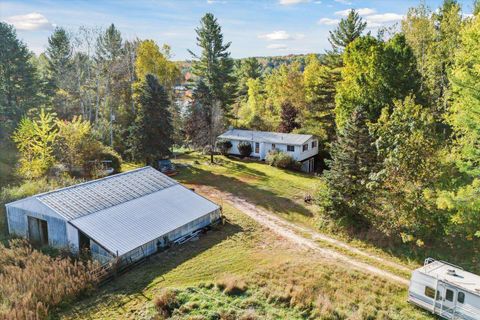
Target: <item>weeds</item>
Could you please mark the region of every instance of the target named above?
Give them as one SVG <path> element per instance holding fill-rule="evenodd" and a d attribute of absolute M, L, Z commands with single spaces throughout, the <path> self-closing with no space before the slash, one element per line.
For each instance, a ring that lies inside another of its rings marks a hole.
<path fill-rule="evenodd" d="M 232 275 L 228 275 L 218 280 L 216 284 L 217 288 L 225 294 L 230 295 L 238 295 L 242 294 L 247 290 L 247 286 L 246 282 L 237 276 Z"/>
<path fill-rule="evenodd" d="M 2 302 L 2 308 L 0 308 L 0 319 L 46 319 L 51 308 L 71 302 L 75 297 L 94 288 L 98 280 L 91 272 L 98 267 L 97 263 L 76 261 L 69 258 L 53 258 L 35 250 L 25 240 L 11 240 L 7 246 L 0 244 L 0 295 Z"/>

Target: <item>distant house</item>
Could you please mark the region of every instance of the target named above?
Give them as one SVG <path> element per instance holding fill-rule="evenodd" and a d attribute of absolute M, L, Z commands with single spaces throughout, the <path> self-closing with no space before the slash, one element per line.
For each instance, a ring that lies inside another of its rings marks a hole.
<path fill-rule="evenodd" d="M 234 129 L 230 129 L 217 138 L 227 140 L 232 143 L 232 147 L 228 153 L 239 156 L 238 144 L 243 141 L 251 143 L 253 152 L 251 156 L 256 157 L 262 160 L 266 158 L 268 151 L 275 149 L 288 153 L 296 160 L 302 163 L 302 171 L 311 172 L 315 169 L 315 163 L 314 158 L 318 153 L 318 140 L 312 135 L 269 132 Z"/>
<path fill-rule="evenodd" d="M 68 247 L 73 251 L 87 248 L 94 259 L 105 262 L 117 257 L 133 262 L 154 253 L 160 248 L 174 241 L 178 241 L 207 226 L 220 218 L 220 210 L 219 206 L 178 183 L 165 175 L 150 167 L 139 169 L 37 195 L 6 204 L 7 218 L 9 233 L 15 235 L 27 238 L 34 242 L 59 248 Z"/>

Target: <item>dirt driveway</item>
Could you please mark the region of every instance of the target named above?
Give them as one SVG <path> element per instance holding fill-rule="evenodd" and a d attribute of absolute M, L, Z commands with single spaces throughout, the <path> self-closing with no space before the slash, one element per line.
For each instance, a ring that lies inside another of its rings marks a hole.
<path fill-rule="evenodd" d="M 320 255 L 324 258 L 335 260 L 348 265 L 355 269 L 371 273 L 394 281 L 407 287 L 410 281 L 389 271 L 384 270 L 373 265 L 356 259 L 333 249 L 322 247 L 316 240 L 323 241 L 340 248 L 354 255 L 368 258 L 390 268 L 405 272 L 411 271 L 409 268 L 378 256 L 365 252 L 346 243 L 330 237 L 324 234 L 297 225 L 289 222 L 279 217 L 273 213 L 258 207 L 244 199 L 238 197 L 228 192 L 218 190 L 212 187 L 201 185 L 195 185 L 195 191 L 211 198 L 220 199 L 227 202 L 232 206 L 241 211 L 260 224 L 280 236 L 288 240 L 301 250 L 305 250 Z"/>

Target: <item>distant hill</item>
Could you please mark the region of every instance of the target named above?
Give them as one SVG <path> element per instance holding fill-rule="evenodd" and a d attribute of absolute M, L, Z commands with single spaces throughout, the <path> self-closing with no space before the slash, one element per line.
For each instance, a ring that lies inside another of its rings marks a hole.
<path fill-rule="evenodd" d="M 262 73 L 264 74 L 268 73 L 282 65 L 288 65 L 294 62 L 299 62 L 302 70 L 304 68 L 308 54 L 290 54 L 283 56 L 265 56 L 255 57 L 259 61 L 263 68 Z M 191 72 L 192 60 L 186 60 L 184 61 L 177 61 L 177 63 L 180 67 L 182 74 L 186 75 Z M 316 54 L 322 60 L 324 54 Z M 241 61 L 247 58 L 242 58 L 238 59 L 234 59 L 237 61 L 239 60 Z"/>

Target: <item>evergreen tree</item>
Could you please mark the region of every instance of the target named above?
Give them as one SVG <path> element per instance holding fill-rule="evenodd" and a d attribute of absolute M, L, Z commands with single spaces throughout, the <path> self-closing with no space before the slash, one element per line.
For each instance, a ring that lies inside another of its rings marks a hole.
<path fill-rule="evenodd" d="M 68 118 L 73 113 L 70 109 L 72 103 L 73 83 L 73 71 L 72 48 L 70 38 L 65 29 L 57 27 L 49 38 L 46 52 L 46 56 L 48 60 L 48 71 L 47 76 L 49 80 L 47 91 L 55 108 L 56 113 L 62 118 Z"/>
<path fill-rule="evenodd" d="M 201 51 L 199 56 L 189 50 L 192 56 L 195 60 L 192 66 L 192 73 L 200 78 L 211 93 L 212 101 L 211 105 L 221 107 L 226 117 L 230 116 L 230 107 L 234 99 L 236 86 L 233 74 L 233 68 L 234 64 L 230 56 L 229 48 L 231 43 L 224 43 L 223 35 L 221 28 L 213 14 L 207 13 L 201 20 L 200 27 L 195 29 L 197 36 L 197 44 Z"/>
<path fill-rule="evenodd" d="M 46 50 L 46 56 L 48 60 L 48 67 L 52 80 L 53 84 L 56 88 L 60 88 L 65 82 L 65 77 L 69 74 L 72 69 L 72 48 L 69 37 L 65 29 L 57 27 L 48 39 L 48 46 Z"/>
<path fill-rule="evenodd" d="M 261 65 L 255 57 L 251 57 L 241 60 L 237 60 L 235 68 L 236 77 L 238 82 L 238 89 L 237 93 L 240 98 L 244 98 L 247 94 L 248 88 L 247 82 L 251 79 L 257 79 L 261 77 Z"/>
<path fill-rule="evenodd" d="M 298 111 L 290 102 L 286 101 L 282 104 L 281 109 L 281 121 L 279 126 L 278 131 L 285 133 L 289 133 L 298 128 L 300 126 L 299 125 L 297 121 Z"/>
<path fill-rule="evenodd" d="M 331 151 L 332 160 L 329 161 L 330 169 L 325 172 L 325 176 L 329 191 L 331 205 L 329 209 L 332 214 L 337 217 L 348 217 L 357 222 L 367 223 L 370 209 L 372 192 L 369 187 L 370 179 L 370 174 L 375 171 L 377 164 L 377 154 L 373 139 L 369 132 L 367 124 L 368 118 L 368 113 L 364 107 L 357 107 L 353 112 L 345 125 L 344 130 L 340 132 L 338 139 L 333 145 Z"/>
<path fill-rule="evenodd" d="M 365 29 L 367 25 L 359 15 L 353 8 L 349 13 L 347 17 L 342 19 L 341 20 L 338 26 L 334 31 L 330 31 L 329 41 L 333 47 L 334 51 L 342 51 L 352 42 L 359 37 Z"/>
<path fill-rule="evenodd" d="M 211 93 L 203 81 L 200 78 L 195 85 L 192 102 L 189 104 L 185 124 L 185 132 L 188 142 L 195 147 L 203 147 L 211 144 L 211 140 L 213 125 L 212 126 L 213 118 L 213 109 L 210 104 L 212 100 Z"/>
<path fill-rule="evenodd" d="M 307 64 L 304 71 L 304 81 L 306 105 L 303 117 L 302 127 L 299 131 L 303 133 L 307 133 L 314 134 L 319 140 L 323 148 L 328 149 L 335 136 L 335 112 L 334 114 L 335 102 L 336 86 L 340 79 L 340 72 L 341 68 L 332 63 L 322 64 L 316 55 L 310 55 L 307 60 Z"/>
<path fill-rule="evenodd" d="M 0 22 L 0 120 L 0 136 L 2 137 L 14 128 L 23 115 L 31 108 L 38 104 L 39 99 L 38 94 L 38 81 L 35 68 L 30 62 L 32 56 L 25 44 L 19 40 L 13 27 L 5 23 Z"/>
<path fill-rule="evenodd" d="M 221 28 L 213 14 L 207 13 L 201 20 L 200 27 L 196 28 L 197 38 L 197 44 L 201 49 L 200 57 L 189 50 L 195 60 L 192 66 L 192 71 L 200 80 L 202 85 L 201 92 L 208 90 L 208 94 L 202 95 L 211 99 L 209 103 L 202 103 L 202 108 L 210 108 L 207 114 L 211 115 L 206 123 L 209 127 L 207 131 L 208 137 L 208 142 L 211 147 L 211 162 L 213 162 L 213 152 L 216 136 L 222 131 L 231 115 L 231 106 L 235 97 L 236 84 L 233 75 L 233 69 L 234 63 L 230 56 L 229 48 L 231 43 L 224 43 Z"/>
<path fill-rule="evenodd" d="M 171 116 L 169 109 L 170 103 L 168 96 L 165 90 L 159 83 L 155 76 L 148 74 L 137 90 L 137 101 L 138 109 L 135 121 L 131 128 L 130 141 L 132 156 L 133 158 L 142 160 L 148 165 L 158 167 L 158 160 L 168 157 L 171 153 L 170 149 L 173 143 L 173 130 Z"/>

